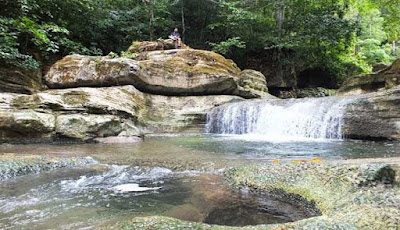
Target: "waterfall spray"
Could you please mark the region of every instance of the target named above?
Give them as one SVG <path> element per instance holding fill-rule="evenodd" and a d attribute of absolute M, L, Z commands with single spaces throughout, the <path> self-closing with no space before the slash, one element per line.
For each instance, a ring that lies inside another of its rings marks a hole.
<path fill-rule="evenodd" d="M 208 113 L 207 118 L 206 132 L 210 133 L 227 134 L 254 134 L 266 136 L 272 139 L 299 139 L 303 138 L 324 139 L 343 139 L 343 119 L 349 99 L 333 97 L 326 98 L 315 98 L 282 100 L 269 100 L 249 101 L 230 104 L 214 108 Z"/>

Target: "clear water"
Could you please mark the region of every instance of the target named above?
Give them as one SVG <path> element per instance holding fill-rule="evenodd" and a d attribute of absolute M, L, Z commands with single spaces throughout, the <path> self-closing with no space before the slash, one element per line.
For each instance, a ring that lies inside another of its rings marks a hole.
<path fill-rule="evenodd" d="M 157 167 L 152 168 L 110 165 L 100 165 L 91 167 L 59 170 L 35 175 L 28 175 L 6 181 L 0 184 L 1 193 L 0 198 L 0 229 L 95 229 L 108 226 L 116 222 L 127 220 L 136 216 L 157 215 L 163 215 L 191 221 L 237 226 L 253 225 L 268 223 L 282 223 L 301 219 L 314 215 L 284 202 L 272 199 L 266 199 L 238 191 L 233 191 L 224 184 L 220 177 L 211 174 L 203 175 L 192 172 L 173 172 L 169 169 Z M 162 187 L 157 191 L 121 193 L 115 190 L 115 186 L 128 183 L 138 183 L 141 187 Z"/>
<path fill-rule="evenodd" d="M 280 159 L 289 161 L 295 159 L 306 159 L 318 157 L 328 161 L 338 159 L 381 157 L 400 157 L 400 143 L 392 142 L 372 142 L 332 140 L 272 141 L 261 135 L 194 135 L 173 135 L 147 137 L 144 142 L 131 144 L 74 144 L 40 145 L 0 145 L 0 153 L 6 153 L 66 156 L 90 156 L 103 164 L 71 169 L 63 169 L 39 174 L 23 176 L 5 181 L 0 183 L 0 229 L 94 229 L 136 216 L 163 215 L 194 221 L 235 225 L 240 226 L 249 224 L 278 223 L 300 219 L 311 215 L 289 204 L 262 198 L 231 190 L 225 185 L 220 177 L 212 174 L 223 168 L 242 164 L 257 163 L 269 163 L 273 160 Z M 135 183 L 147 187 L 161 187 L 161 190 L 138 193 L 119 193 L 113 190 L 114 186 L 129 183 Z M 272 210 L 278 208 L 271 213 L 266 213 L 261 210 Z"/>

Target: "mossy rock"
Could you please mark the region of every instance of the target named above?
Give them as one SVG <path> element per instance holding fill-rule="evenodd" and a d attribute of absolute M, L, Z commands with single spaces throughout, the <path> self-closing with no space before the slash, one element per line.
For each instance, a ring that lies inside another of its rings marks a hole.
<path fill-rule="evenodd" d="M 96 164 L 97 162 L 91 158 L 73 157 L 69 158 L 65 158 L 44 156 L 28 155 L 12 154 L 2 154 L 0 157 L 0 181 L 2 181 L 11 178 L 28 174 L 37 173 L 48 171 L 61 168 L 81 166 Z"/>
<path fill-rule="evenodd" d="M 390 89 L 400 85 L 400 59 L 396 59 L 392 65 L 386 68 L 375 73 L 363 75 L 358 76 L 347 79 L 342 85 L 337 92 L 341 95 L 352 95 L 368 93 L 375 92 L 385 89 Z"/>
<path fill-rule="evenodd" d="M 172 218 L 156 216 L 152 217 L 138 217 L 107 227 L 111 229 L 230 229 L 339 229 L 400 229 L 400 202 L 399 187 L 394 184 L 394 171 L 389 165 L 381 164 L 359 165 L 352 165 L 316 163 L 287 163 L 285 164 L 275 164 L 242 166 L 228 170 L 225 175 L 227 180 L 234 186 L 249 189 L 259 193 L 265 192 L 271 195 L 275 194 L 277 198 L 281 197 L 284 201 L 291 202 L 289 196 L 281 194 L 291 194 L 300 196 L 307 200 L 315 202 L 322 215 L 285 224 L 280 224 L 249 226 L 237 228 L 184 221 Z"/>
<path fill-rule="evenodd" d="M 134 41 L 128 49 L 127 53 L 139 53 L 153 51 L 161 50 L 165 50 L 176 49 L 175 42 L 171 39 L 165 39 L 167 40 L 153 41 Z M 179 49 L 189 49 L 191 48 L 182 43 L 182 45 Z"/>

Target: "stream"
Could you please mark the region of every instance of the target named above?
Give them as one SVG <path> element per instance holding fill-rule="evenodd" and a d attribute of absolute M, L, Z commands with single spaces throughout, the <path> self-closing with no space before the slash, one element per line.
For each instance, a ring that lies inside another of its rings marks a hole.
<path fill-rule="evenodd" d="M 220 176 L 221 169 L 237 165 L 267 163 L 277 159 L 285 161 L 319 158 L 323 160 L 380 157 L 393 157 L 400 156 L 400 144 L 392 142 L 370 142 L 343 140 L 322 140 L 316 139 L 293 141 L 270 141 L 254 134 L 241 135 L 189 134 L 180 135 L 155 135 L 146 137 L 143 142 L 130 144 L 80 144 L 66 143 L 60 144 L 0 145 L 0 153 L 14 153 L 68 157 L 91 157 L 100 163 L 79 167 L 60 169 L 38 174 L 32 174 L 9 179 L 0 183 L 0 229 L 94 229 L 137 216 L 162 215 L 179 218 L 185 220 L 215 224 L 239 226 L 267 223 L 282 223 L 306 218 L 315 215 L 285 202 L 250 194 L 245 191 L 239 191 L 229 188 Z M 122 192 L 115 189 L 117 185 L 136 184 L 145 188 L 160 188 L 155 190 L 140 192 Z"/>

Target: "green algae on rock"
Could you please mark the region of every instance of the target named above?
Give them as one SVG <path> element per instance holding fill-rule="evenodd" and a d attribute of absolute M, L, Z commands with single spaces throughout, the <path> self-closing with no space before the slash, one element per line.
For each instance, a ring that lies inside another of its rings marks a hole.
<path fill-rule="evenodd" d="M 275 164 L 242 166 L 228 170 L 225 174 L 226 178 L 233 186 L 259 193 L 265 193 L 290 202 L 296 202 L 299 196 L 310 202 L 315 202 L 316 206 L 321 212 L 320 216 L 305 219 L 285 224 L 262 225 L 242 227 L 240 229 L 374 229 L 400 229 L 400 188 L 395 183 L 395 172 L 389 165 L 383 164 L 354 165 L 338 164 L 316 164 L 308 163 L 292 164 Z M 234 227 L 211 225 L 184 221 L 166 217 L 154 216 L 152 217 L 137 217 L 125 222 L 114 225 L 111 229 L 234 229 L 238 229 Z"/>
<path fill-rule="evenodd" d="M 399 196 L 391 200 L 381 201 L 384 194 L 388 192 L 398 191 L 400 189 L 394 184 L 395 180 L 395 171 L 388 165 L 382 164 L 372 165 L 307 164 L 279 164 L 275 165 L 255 166 L 246 166 L 228 171 L 226 175 L 228 179 L 233 185 L 247 188 L 256 189 L 259 191 L 271 192 L 279 196 L 286 193 L 300 195 L 309 201 L 313 201 L 321 212 L 322 216 L 291 223 L 283 226 L 304 229 L 304 225 L 317 227 L 320 220 L 328 220 L 332 223 L 327 228 L 340 229 L 338 223 L 356 229 L 396 229 L 400 224 L 400 207 L 398 202 Z M 284 193 L 276 193 L 276 191 L 283 191 Z"/>
<path fill-rule="evenodd" d="M 70 167 L 84 166 L 97 163 L 95 160 L 89 157 L 76 157 L 66 158 L 43 156 L 24 155 L 10 154 L 2 154 L 0 157 L 0 181 L 8 179 L 13 177 L 20 176 L 33 173 L 38 173 L 55 169 Z"/>
<path fill-rule="evenodd" d="M 165 50 L 176 49 L 175 42 L 171 39 L 165 39 L 167 40 L 151 41 L 134 41 L 128 49 L 127 53 L 139 53 L 152 51 L 161 50 Z M 189 49 L 190 47 L 182 43 L 181 49 Z"/>
<path fill-rule="evenodd" d="M 169 42 L 134 42 L 127 53 L 134 54 L 134 58 L 114 58 L 109 56 L 99 57 L 76 55 L 69 55 L 54 64 L 44 78 L 47 85 L 52 89 L 83 87 L 94 87 L 128 85 L 133 85 L 141 92 L 167 96 L 194 96 L 217 95 L 234 95 L 246 98 L 257 98 L 269 96 L 266 89 L 265 76 L 259 72 L 246 70 L 242 72 L 233 61 L 211 51 L 191 49 L 186 47 L 181 49 L 171 49 Z"/>

